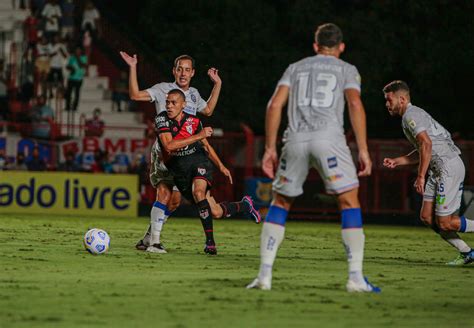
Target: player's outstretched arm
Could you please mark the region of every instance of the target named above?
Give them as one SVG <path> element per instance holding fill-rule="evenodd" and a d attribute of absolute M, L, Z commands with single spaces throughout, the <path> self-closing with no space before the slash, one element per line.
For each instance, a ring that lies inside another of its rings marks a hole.
<path fill-rule="evenodd" d="M 360 92 L 356 89 L 345 89 L 345 95 L 348 106 L 350 119 L 353 130 L 355 135 L 358 148 L 359 156 L 359 163 L 361 167 L 358 173 L 358 176 L 370 176 L 372 168 L 372 164 L 368 150 L 367 142 L 366 121 L 366 117 L 365 110 L 360 97 Z"/>
<path fill-rule="evenodd" d="M 213 130 L 211 127 L 205 127 L 198 133 L 189 137 L 182 139 L 173 139 L 172 134 L 169 132 L 160 133 L 159 136 L 162 145 L 164 149 L 168 153 L 190 145 L 196 142 L 204 139 L 208 137 L 212 136 Z"/>
<path fill-rule="evenodd" d="M 204 147 L 208 154 L 209 159 L 213 162 L 215 166 L 219 169 L 221 173 L 228 177 L 230 184 L 233 184 L 233 180 L 230 172 L 224 165 L 217 154 L 214 149 L 209 143 L 206 138 L 200 141 L 202 142 Z"/>
<path fill-rule="evenodd" d="M 130 99 L 137 101 L 151 101 L 151 97 L 148 92 L 143 90 L 139 90 L 137 75 L 137 65 L 138 61 L 136 53 L 133 57 L 127 54 L 126 52 L 120 51 L 120 54 L 124 61 L 128 64 L 129 68 L 129 93 Z"/>
<path fill-rule="evenodd" d="M 211 116 L 213 113 L 217 104 L 217 103 L 220 93 L 222 85 L 222 81 L 220 77 L 216 68 L 210 68 L 207 73 L 209 77 L 214 84 L 214 86 L 211 92 L 209 99 L 207 100 L 207 104 L 206 108 L 200 113 L 206 116 Z"/>
<path fill-rule="evenodd" d="M 265 124 L 265 152 L 262 161 L 262 169 L 265 175 L 271 178 L 275 177 L 276 169 L 278 165 L 278 157 L 276 148 L 276 144 L 278 132 L 281 121 L 282 111 L 287 102 L 289 95 L 289 87 L 285 85 L 279 85 L 276 89 L 267 106 Z"/>

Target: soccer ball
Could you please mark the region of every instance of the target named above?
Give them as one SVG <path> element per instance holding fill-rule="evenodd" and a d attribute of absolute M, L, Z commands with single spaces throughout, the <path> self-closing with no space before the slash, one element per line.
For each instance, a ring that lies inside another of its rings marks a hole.
<path fill-rule="evenodd" d="M 107 252 L 109 248 L 110 244 L 110 238 L 106 231 L 99 229 L 95 228 L 91 229 L 85 234 L 83 242 L 86 250 L 92 254 L 103 254 Z"/>

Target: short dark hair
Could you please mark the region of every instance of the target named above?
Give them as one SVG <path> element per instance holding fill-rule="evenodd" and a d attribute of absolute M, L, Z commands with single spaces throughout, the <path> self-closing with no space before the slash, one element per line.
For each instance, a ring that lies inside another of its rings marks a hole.
<path fill-rule="evenodd" d="M 173 89 L 168 92 L 168 95 L 172 94 L 176 94 L 180 96 L 184 102 L 186 99 L 184 92 L 178 89 Z"/>
<path fill-rule="evenodd" d="M 332 23 L 328 23 L 319 25 L 315 33 L 315 41 L 319 46 L 331 48 L 336 46 L 343 42 L 343 34 L 340 28 L 336 25 Z"/>
<path fill-rule="evenodd" d="M 176 58 L 174 61 L 174 65 L 175 69 L 177 67 L 180 60 L 190 60 L 192 63 L 192 67 L 194 70 L 195 66 L 195 62 L 193 58 L 190 56 L 185 54 L 177 57 Z"/>
<path fill-rule="evenodd" d="M 410 93 L 409 87 L 407 83 L 401 80 L 394 80 L 386 85 L 383 89 L 384 94 L 392 92 L 404 91 L 408 93 Z"/>

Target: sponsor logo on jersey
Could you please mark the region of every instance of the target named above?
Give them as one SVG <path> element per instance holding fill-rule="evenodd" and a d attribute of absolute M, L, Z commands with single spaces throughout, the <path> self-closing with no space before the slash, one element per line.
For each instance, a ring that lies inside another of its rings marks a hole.
<path fill-rule="evenodd" d="M 196 103 L 197 98 L 196 97 L 194 94 L 191 94 L 190 97 L 193 102 Z"/>
<path fill-rule="evenodd" d="M 284 158 L 283 157 L 280 161 L 280 166 L 281 170 L 286 170 L 286 159 Z"/>
<path fill-rule="evenodd" d="M 327 158 L 328 166 L 330 168 L 334 168 L 338 166 L 337 159 L 337 157 L 335 156 L 333 157 L 331 157 Z"/>
<path fill-rule="evenodd" d="M 198 168 L 197 170 L 200 175 L 203 175 L 207 172 L 205 168 Z"/>
<path fill-rule="evenodd" d="M 163 116 L 157 116 L 156 118 L 156 122 L 164 122 L 165 121 L 165 117 Z"/>
<path fill-rule="evenodd" d="M 410 120 L 408 123 L 411 128 L 415 128 L 416 126 L 416 124 L 414 120 Z"/>

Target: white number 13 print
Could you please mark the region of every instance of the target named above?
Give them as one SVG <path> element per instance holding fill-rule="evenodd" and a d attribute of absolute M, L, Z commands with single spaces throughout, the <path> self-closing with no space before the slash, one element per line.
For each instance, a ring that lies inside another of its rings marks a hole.
<path fill-rule="evenodd" d="M 317 86 L 315 90 L 315 95 L 312 94 L 311 90 L 308 90 L 309 84 L 309 72 L 305 72 L 297 74 L 298 88 L 298 106 L 308 106 L 310 105 L 314 107 L 326 108 L 330 107 L 333 103 L 334 99 L 334 91 L 337 84 L 337 80 L 335 75 L 330 73 L 317 73 L 316 80 Z M 308 92 L 312 97 L 313 98 L 308 98 Z"/>

